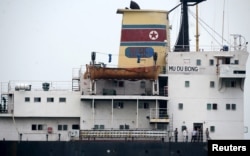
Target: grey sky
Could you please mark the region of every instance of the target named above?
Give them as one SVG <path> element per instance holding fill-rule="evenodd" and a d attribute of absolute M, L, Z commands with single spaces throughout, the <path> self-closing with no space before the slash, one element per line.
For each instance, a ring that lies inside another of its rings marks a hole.
<path fill-rule="evenodd" d="M 122 15 L 116 14 L 116 9 L 128 7 L 130 0 L 53 0 L 0 0 L 0 82 L 12 80 L 49 80 L 70 81 L 72 74 L 72 68 L 76 68 L 89 63 L 91 50 L 97 52 L 118 54 L 119 49 L 120 31 Z M 248 16 L 250 15 L 250 0 L 225 0 L 224 31 L 224 38 L 231 42 L 230 38 L 230 34 L 241 34 L 250 42 L 250 21 Z M 224 0 L 208 0 L 199 5 L 199 17 L 220 34 L 222 34 L 222 22 L 223 4 Z M 179 0 L 136 0 L 140 7 L 146 9 L 169 10 L 179 4 Z M 173 28 L 171 32 L 171 48 L 174 45 L 179 28 L 180 20 L 180 7 L 169 15 L 170 23 Z M 200 25 L 200 44 L 204 50 L 211 50 L 218 45 L 216 41 L 212 39 Z M 190 15 L 190 33 L 191 45 L 195 45 L 195 21 Z M 249 76 L 246 80 L 245 91 L 245 98 L 250 96 L 250 80 Z M 108 55 L 97 55 L 97 60 L 101 62 L 108 62 Z M 117 65 L 117 58 L 114 56 L 110 65 Z M 248 61 L 247 68 L 247 72 L 250 73 L 250 61 Z M 248 119 L 246 123 L 250 130 L 250 122 Z M 250 106 L 245 105 L 246 110 L 250 110 Z M 246 104 L 249 104 L 250 99 L 246 98 Z M 191 7 L 191 11 L 195 12 L 195 7 Z M 250 139 L 249 132 L 246 138 Z M 221 43 L 221 38 L 216 39 Z"/>

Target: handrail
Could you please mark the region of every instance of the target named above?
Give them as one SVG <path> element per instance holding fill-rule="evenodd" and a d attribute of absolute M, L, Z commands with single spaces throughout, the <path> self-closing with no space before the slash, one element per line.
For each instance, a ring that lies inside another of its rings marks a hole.
<path fill-rule="evenodd" d="M 146 138 L 150 137 L 159 138 L 166 137 L 168 136 L 168 132 L 167 131 L 155 130 L 80 130 L 80 137 L 85 138 Z"/>

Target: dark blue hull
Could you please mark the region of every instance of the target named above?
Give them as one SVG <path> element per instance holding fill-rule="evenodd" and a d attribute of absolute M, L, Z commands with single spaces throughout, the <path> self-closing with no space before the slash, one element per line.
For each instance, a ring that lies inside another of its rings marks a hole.
<path fill-rule="evenodd" d="M 178 142 L 180 143 L 168 142 L 160 142 L 128 141 L 83 141 L 67 142 L 57 141 L 53 142 L 37 141 L 20 141 L 22 142 L 14 141 L 0 141 L 0 155 L 3 156 L 107 156 L 169 156 L 207 156 L 207 143 L 186 143 Z"/>

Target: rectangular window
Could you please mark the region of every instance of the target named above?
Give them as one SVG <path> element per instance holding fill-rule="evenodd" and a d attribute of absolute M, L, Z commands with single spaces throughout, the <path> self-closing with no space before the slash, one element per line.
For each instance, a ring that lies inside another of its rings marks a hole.
<path fill-rule="evenodd" d="M 36 124 L 32 124 L 31 127 L 32 130 L 37 130 L 37 125 Z"/>
<path fill-rule="evenodd" d="M 58 129 L 59 131 L 62 130 L 62 125 L 58 125 Z"/>
<path fill-rule="evenodd" d="M 65 103 L 66 102 L 66 98 L 64 97 L 60 97 L 59 100 L 60 103 Z"/>
<path fill-rule="evenodd" d="M 80 128 L 81 127 L 77 124 L 73 124 L 72 127 L 72 129 L 79 130 Z"/>
<path fill-rule="evenodd" d="M 106 127 L 103 125 L 99 125 L 99 126 L 100 129 L 104 129 Z"/>
<path fill-rule="evenodd" d="M 141 81 L 140 84 L 140 88 L 146 88 L 146 84 L 145 81 Z"/>
<path fill-rule="evenodd" d="M 115 81 L 117 80 L 113 81 L 114 86 L 117 87 L 124 87 L 124 81 Z"/>
<path fill-rule="evenodd" d="M 185 87 L 189 87 L 190 86 L 190 82 L 189 81 L 185 81 Z"/>
<path fill-rule="evenodd" d="M 214 65 L 214 60 L 212 59 L 209 60 L 209 65 L 212 66 Z"/>
<path fill-rule="evenodd" d="M 124 125 L 120 125 L 119 127 L 121 130 L 124 129 Z"/>
<path fill-rule="evenodd" d="M 54 102 L 54 98 L 52 97 L 48 97 L 47 100 L 47 102 Z"/>
<path fill-rule="evenodd" d="M 68 125 L 58 125 L 58 130 L 60 131 L 64 130 L 62 131 L 67 131 L 68 129 Z"/>
<path fill-rule="evenodd" d="M 129 129 L 129 125 L 126 125 L 125 123 L 125 129 Z"/>
<path fill-rule="evenodd" d="M 68 130 L 68 126 L 67 125 L 63 125 L 63 130 L 66 131 Z"/>
<path fill-rule="evenodd" d="M 230 110 L 231 109 L 231 105 L 230 104 L 226 104 L 226 110 Z"/>
<path fill-rule="evenodd" d="M 211 110 L 211 104 L 209 102 L 207 105 L 207 110 Z"/>
<path fill-rule="evenodd" d="M 178 109 L 181 110 L 183 110 L 183 103 L 179 103 L 178 105 Z"/>
<path fill-rule="evenodd" d="M 118 83 L 118 87 L 124 87 L 124 81 L 119 81 Z"/>
<path fill-rule="evenodd" d="M 215 102 L 212 106 L 213 111 L 214 110 L 217 110 L 217 104 Z"/>
<path fill-rule="evenodd" d="M 30 97 L 25 97 L 25 102 L 30 102 Z"/>
<path fill-rule="evenodd" d="M 99 125 L 94 125 L 94 129 L 99 129 Z"/>
<path fill-rule="evenodd" d="M 201 65 L 201 60 L 199 59 L 196 60 L 196 65 L 199 66 Z"/>
<path fill-rule="evenodd" d="M 210 126 L 210 132 L 215 132 L 215 126 Z"/>
<path fill-rule="evenodd" d="M 34 97 L 34 102 L 41 102 L 41 98 L 39 97 Z"/>
<path fill-rule="evenodd" d="M 39 124 L 38 125 L 38 130 L 46 130 L 47 129 L 47 125 Z"/>
<path fill-rule="evenodd" d="M 239 60 L 234 60 L 234 64 L 239 64 Z"/>
<path fill-rule="evenodd" d="M 214 88 L 215 86 L 215 82 L 214 81 L 210 81 L 210 88 Z"/>
<path fill-rule="evenodd" d="M 232 110 L 236 110 L 236 104 L 232 104 L 231 106 Z"/>

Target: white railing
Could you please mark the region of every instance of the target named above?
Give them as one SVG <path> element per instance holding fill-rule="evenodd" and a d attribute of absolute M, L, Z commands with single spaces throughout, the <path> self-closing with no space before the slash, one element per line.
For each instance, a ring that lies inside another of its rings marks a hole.
<path fill-rule="evenodd" d="M 150 111 L 150 119 L 168 119 L 168 116 L 167 109 L 163 108 L 157 108 L 159 109 L 153 108 L 151 108 Z"/>
<path fill-rule="evenodd" d="M 50 91 L 59 90 L 72 90 L 72 82 L 70 81 L 11 81 L 7 83 L 2 83 L 1 86 L 1 92 L 9 92 L 17 90 L 27 89 L 33 91 L 40 91 L 44 90 L 43 85 L 43 83 L 48 83 L 49 85 L 49 89 Z"/>
<path fill-rule="evenodd" d="M 83 138 L 153 138 L 161 138 L 169 136 L 167 131 L 153 130 L 81 130 L 80 133 L 80 137 Z"/>

